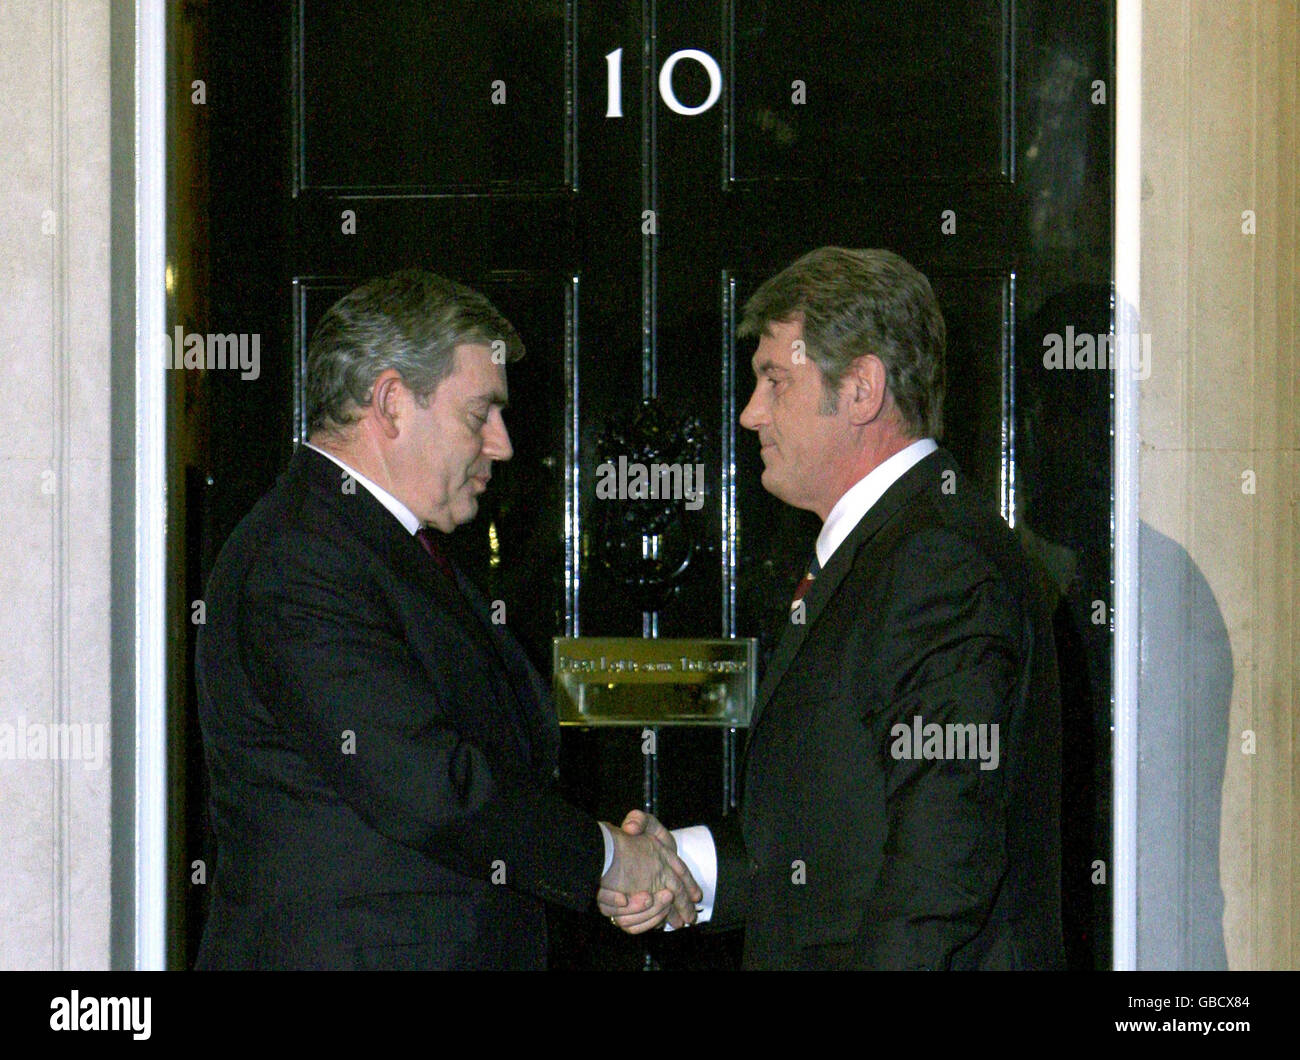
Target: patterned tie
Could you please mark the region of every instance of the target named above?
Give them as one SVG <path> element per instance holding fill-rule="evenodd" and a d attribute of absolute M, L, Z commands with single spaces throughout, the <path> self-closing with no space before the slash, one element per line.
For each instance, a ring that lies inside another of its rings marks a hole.
<path fill-rule="evenodd" d="M 430 556 L 439 569 L 451 583 L 453 587 L 457 587 L 454 570 L 449 560 L 442 551 L 437 540 L 438 531 L 428 527 L 420 527 L 414 535 L 425 550 Z"/>
<path fill-rule="evenodd" d="M 791 604 L 792 609 L 798 605 L 813 583 L 821 570 L 820 562 L 814 549 L 806 574 L 797 585 Z"/>

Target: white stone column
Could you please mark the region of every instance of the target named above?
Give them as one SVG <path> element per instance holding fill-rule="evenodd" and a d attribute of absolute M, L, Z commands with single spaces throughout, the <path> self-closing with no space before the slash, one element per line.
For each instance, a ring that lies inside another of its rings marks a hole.
<path fill-rule="evenodd" d="M 0 493 L 4 507 L 0 577 L 0 888 L 0 968 L 104 968 L 109 966 L 111 757 L 110 692 L 110 95 L 109 0 L 9 0 L 0 6 L 0 270 L 0 362 L 7 408 L 0 420 Z"/>

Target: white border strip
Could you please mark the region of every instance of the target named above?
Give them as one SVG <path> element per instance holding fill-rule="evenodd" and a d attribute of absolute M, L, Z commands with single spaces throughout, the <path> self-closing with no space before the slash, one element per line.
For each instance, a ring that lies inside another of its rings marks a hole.
<path fill-rule="evenodd" d="M 166 577 L 166 386 L 160 339 L 166 334 L 166 16 L 164 0 L 137 0 L 135 7 L 135 349 L 135 575 L 134 612 L 135 708 L 135 896 L 134 965 L 137 970 L 163 970 L 166 966 Z"/>
<path fill-rule="evenodd" d="M 1116 29 L 1114 254 L 1115 326 L 1121 369 L 1115 372 L 1114 497 L 1113 817 L 1113 967 L 1117 970 L 1137 969 L 1137 799 L 1139 595 L 1139 391 L 1135 366 L 1140 365 L 1141 145 L 1142 0 L 1117 0 Z"/>

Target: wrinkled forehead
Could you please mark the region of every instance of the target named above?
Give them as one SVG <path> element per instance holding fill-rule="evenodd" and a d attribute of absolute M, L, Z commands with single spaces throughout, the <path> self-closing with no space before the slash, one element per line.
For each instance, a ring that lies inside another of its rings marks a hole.
<path fill-rule="evenodd" d="M 751 361 L 756 375 L 776 369 L 787 369 L 792 367 L 794 355 L 804 350 L 801 318 L 782 321 L 772 321 L 765 327 Z"/>

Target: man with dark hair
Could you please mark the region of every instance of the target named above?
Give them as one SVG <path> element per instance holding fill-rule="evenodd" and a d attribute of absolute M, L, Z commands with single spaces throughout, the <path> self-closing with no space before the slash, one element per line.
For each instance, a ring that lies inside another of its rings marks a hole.
<path fill-rule="evenodd" d="M 818 513 L 824 524 L 757 695 L 743 765 L 740 813 L 716 823 L 669 833 L 655 818 L 634 810 L 623 828 L 675 843 L 705 892 L 703 918 L 721 927 L 745 924 L 744 966 L 751 968 L 1060 968 L 1063 959 L 1059 904 L 1059 696 L 1050 624 L 1015 538 L 995 512 L 985 511 L 949 453 L 938 447 L 944 392 L 945 325 L 927 279 L 889 251 L 825 248 L 808 254 L 762 285 L 746 306 L 740 333 L 758 337 L 755 391 L 739 421 L 759 436 L 765 488 L 786 503 Z M 663 919 L 660 911 L 620 910 L 612 893 L 601 892 L 602 912 L 637 930 Z"/>
<path fill-rule="evenodd" d="M 429 273 L 409 270 L 367 283 L 328 310 L 310 344 L 306 371 L 310 441 L 296 452 L 284 476 L 234 531 L 219 556 L 207 589 L 207 622 L 198 639 L 196 671 L 218 857 L 198 968 L 543 968 L 547 960 L 543 899 L 581 910 L 591 906 L 598 884 L 614 907 L 692 921 L 699 890 L 673 851 L 648 836 L 630 836 L 565 803 L 553 790 L 559 739 L 555 712 L 540 678 L 508 630 L 491 622 L 480 592 L 443 556 L 437 538 L 474 518 L 494 462 L 513 455 L 502 413 L 507 401 L 506 362 L 524 354 L 516 331 L 483 295 Z"/>

